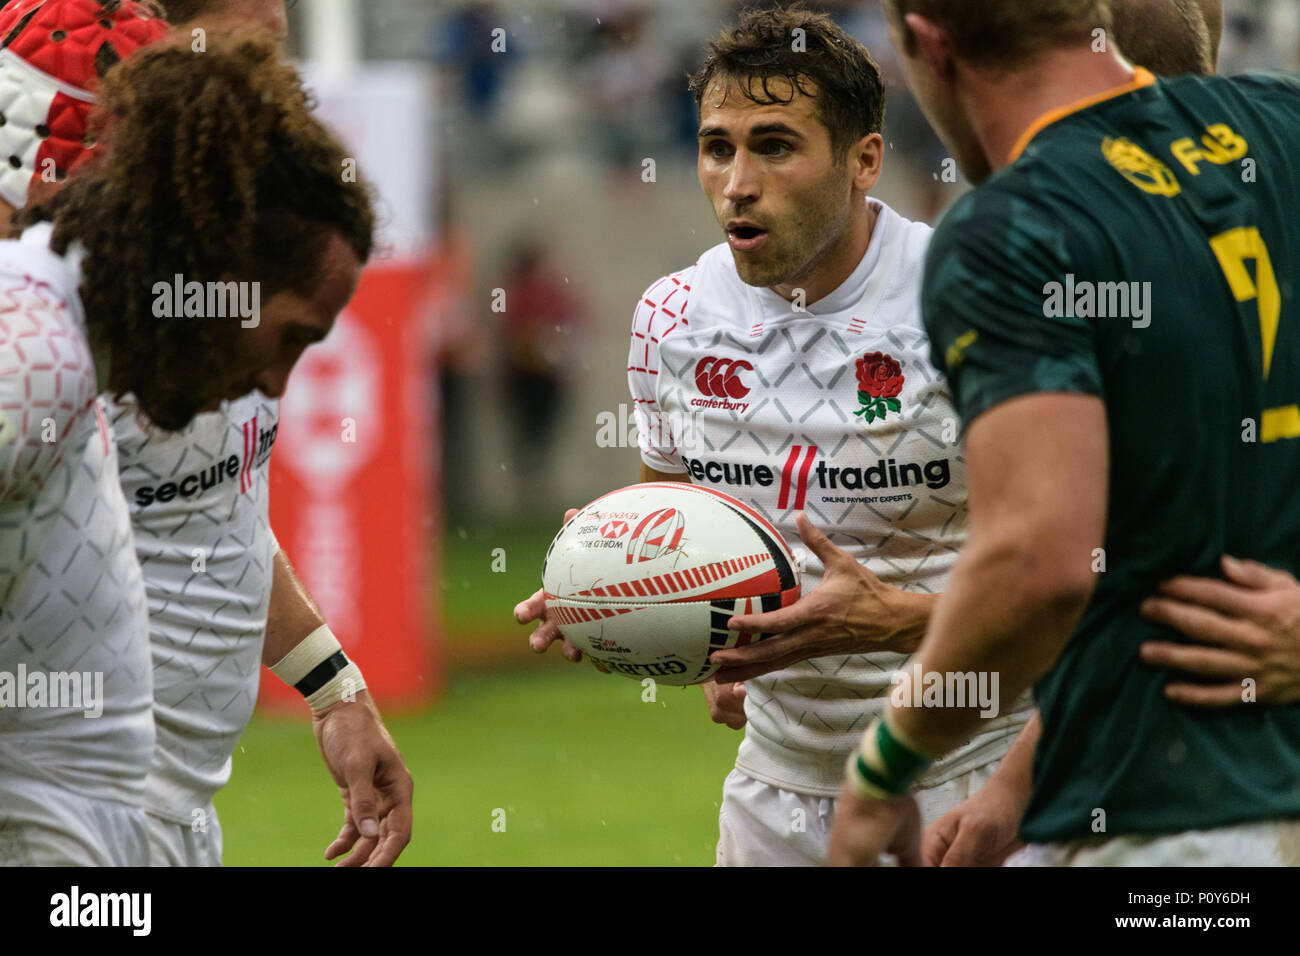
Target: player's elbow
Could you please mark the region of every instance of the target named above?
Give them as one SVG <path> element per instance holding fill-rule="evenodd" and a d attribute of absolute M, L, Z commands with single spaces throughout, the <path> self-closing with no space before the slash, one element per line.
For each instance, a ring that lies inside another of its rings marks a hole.
<path fill-rule="evenodd" d="M 1091 600 L 1096 584 L 1096 562 L 1093 550 L 1077 547 L 1060 547 L 1049 539 L 1044 543 L 1026 546 L 1023 542 L 1006 544 L 1004 563 L 1010 569 L 1005 579 L 1010 583 L 1008 596 L 1026 615 L 1054 620 L 1077 619 Z"/>

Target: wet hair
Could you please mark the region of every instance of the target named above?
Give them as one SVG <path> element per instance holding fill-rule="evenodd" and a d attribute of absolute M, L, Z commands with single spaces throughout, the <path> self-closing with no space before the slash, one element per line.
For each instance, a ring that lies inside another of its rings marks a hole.
<path fill-rule="evenodd" d="M 829 16 L 798 6 L 744 12 L 736 24 L 727 28 L 709 44 L 707 58 L 689 80 L 698 110 L 715 78 L 753 102 L 764 105 L 790 103 L 800 93 L 814 97 L 818 116 L 829 132 L 832 152 L 837 161 L 844 159 L 851 145 L 865 136 L 882 131 L 884 116 L 884 90 L 880 69 L 865 48 L 834 23 Z M 786 81 L 773 91 L 770 81 L 776 77 Z"/>
<path fill-rule="evenodd" d="M 102 132 L 105 147 L 93 165 L 74 173 L 54 199 L 19 214 L 18 225 L 50 219 L 54 225 L 51 248 L 63 254 L 78 242 L 85 250 L 80 291 L 92 342 L 111 356 L 108 389 L 117 395 L 132 391 L 149 418 L 164 429 L 177 430 L 219 395 L 209 393 L 231 379 L 239 353 L 239 321 L 158 319 L 154 314 L 154 284 L 181 275 L 186 282 L 258 281 L 262 302 L 285 290 L 311 295 L 331 235 L 339 235 L 362 263 L 372 251 L 374 220 L 369 188 L 349 171 L 349 156 L 315 115 L 295 68 L 282 60 L 275 37 L 257 33 L 239 37 L 209 36 L 206 52 L 196 53 L 187 45 L 160 43 L 138 51 L 109 72 L 100 89 L 100 108 L 91 122 Z"/>

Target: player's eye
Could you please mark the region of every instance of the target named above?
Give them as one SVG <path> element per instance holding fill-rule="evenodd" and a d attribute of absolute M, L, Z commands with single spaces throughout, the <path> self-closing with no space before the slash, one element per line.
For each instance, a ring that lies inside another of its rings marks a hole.
<path fill-rule="evenodd" d="M 791 151 L 791 146 L 787 142 L 776 140 L 771 140 L 762 144 L 759 151 L 765 155 L 783 155 Z"/>
<path fill-rule="evenodd" d="M 704 147 L 704 151 L 707 156 L 718 159 L 723 159 L 727 157 L 731 154 L 731 149 L 728 144 L 722 141 L 713 141 L 708 143 Z"/>
<path fill-rule="evenodd" d="M 322 337 L 317 330 L 303 326 L 298 326 L 287 334 L 287 344 L 293 349 L 305 349 L 319 341 Z"/>

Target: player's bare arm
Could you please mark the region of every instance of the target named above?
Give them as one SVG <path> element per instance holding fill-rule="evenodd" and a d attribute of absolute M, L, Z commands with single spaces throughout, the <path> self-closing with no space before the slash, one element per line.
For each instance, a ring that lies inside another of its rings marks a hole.
<path fill-rule="evenodd" d="M 991 778 L 973 795 L 928 827 L 922 834 L 921 855 L 923 864 L 929 866 L 999 866 L 1014 852 L 1023 846 L 1016 833 L 1032 792 L 1032 771 L 1034 751 L 1041 733 L 1040 717 L 1036 712 L 1025 726 Z"/>
<path fill-rule="evenodd" d="M 1076 394 L 1042 393 L 1011 399 L 976 418 L 966 436 L 971 533 L 914 661 L 920 673 L 984 672 L 998 675 L 999 709 L 1007 707 L 1050 667 L 1065 645 L 1094 588 L 1093 551 L 1102 546 L 1107 503 L 1108 447 L 1104 407 L 1098 398 Z M 865 798 L 846 783 L 833 825 L 831 861 L 859 865 L 873 863 L 880 853 L 897 849 L 896 841 L 909 825 L 911 797 L 890 800 Z M 946 753 L 979 729 L 981 718 L 977 706 L 928 708 L 891 707 L 885 711 L 888 729 L 911 750 L 934 758 Z M 902 699 L 910 699 L 910 673 L 903 678 Z"/>
<path fill-rule="evenodd" d="M 758 643 L 716 652 L 711 659 L 722 666 L 714 679 L 720 682 L 741 681 L 816 657 L 889 651 L 911 653 L 919 646 L 938 596 L 904 591 L 884 585 L 870 570 L 832 542 L 802 514 L 796 519 L 802 541 L 825 566 L 825 574 L 819 586 L 789 607 L 766 613 L 732 617 L 727 626 L 736 630 L 773 635 Z"/>
<path fill-rule="evenodd" d="M 1221 562 L 1225 580 L 1180 575 L 1161 584 L 1157 595 L 1143 602 L 1142 615 L 1179 631 L 1196 643 L 1164 641 L 1144 643 L 1139 651 L 1143 662 L 1175 671 L 1165 689 L 1167 698 L 1192 706 L 1222 708 L 1254 703 L 1287 704 L 1300 700 L 1300 585 L 1291 574 L 1254 562 L 1225 556 Z"/>
<path fill-rule="evenodd" d="M 340 790 L 345 808 L 345 825 L 324 853 L 327 860 L 342 857 L 338 866 L 390 866 L 411 840 L 413 780 L 369 693 L 363 688 L 313 713 L 313 729 L 325 763 Z M 282 663 L 287 655 L 326 625 L 323 615 L 302 584 L 283 550 L 277 549 L 262 662 L 272 668 Z"/>

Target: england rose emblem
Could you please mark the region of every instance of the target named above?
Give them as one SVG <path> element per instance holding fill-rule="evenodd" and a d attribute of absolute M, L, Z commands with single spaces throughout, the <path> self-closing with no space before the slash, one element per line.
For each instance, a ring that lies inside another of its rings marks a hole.
<path fill-rule="evenodd" d="M 901 412 L 901 404 L 896 397 L 901 394 L 905 378 L 902 374 L 900 364 L 890 355 L 880 352 L 872 352 L 855 361 L 859 400 L 862 406 L 854 415 L 864 417 L 865 422 L 870 423 L 886 417 L 888 411 Z"/>

